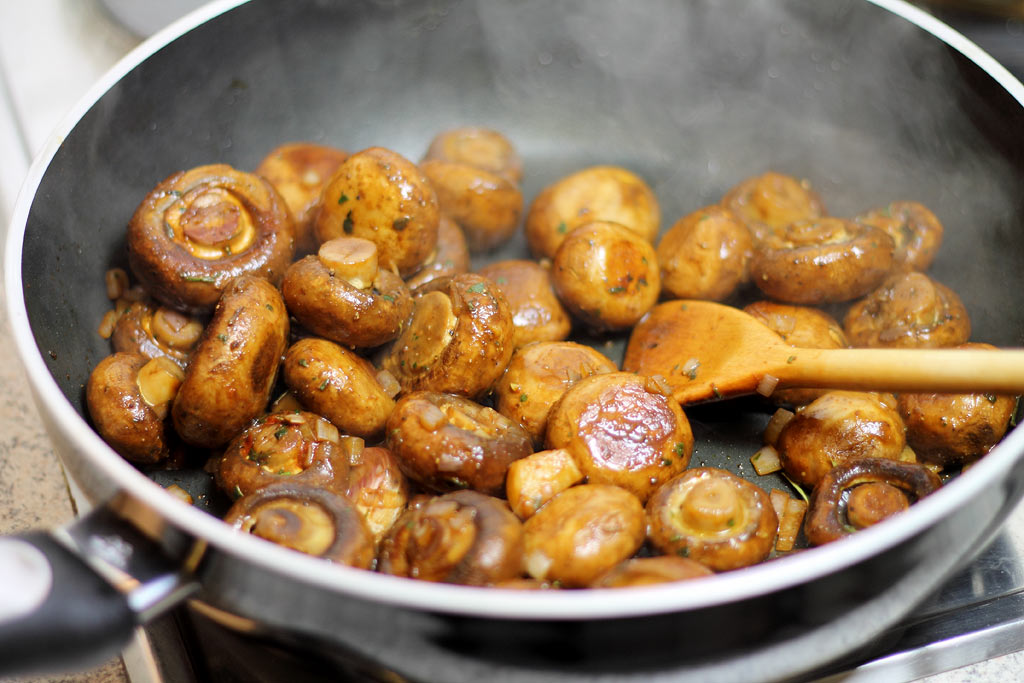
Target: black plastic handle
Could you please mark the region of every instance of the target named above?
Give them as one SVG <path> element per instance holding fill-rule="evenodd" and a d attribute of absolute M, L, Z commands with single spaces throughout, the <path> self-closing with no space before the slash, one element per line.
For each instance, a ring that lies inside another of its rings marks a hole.
<path fill-rule="evenodd" d="M 0 606 L 0 675 L 64 671 L 97 665 L 120 652 L 129 640 L 136 625 L 136 617 L 129 605 L 127 596 L 94 571 L 86 562 L 47 533 L 33 532 L 0 539 L 0 580 L 7 584 L 0 592 L 8 596 Z"/>

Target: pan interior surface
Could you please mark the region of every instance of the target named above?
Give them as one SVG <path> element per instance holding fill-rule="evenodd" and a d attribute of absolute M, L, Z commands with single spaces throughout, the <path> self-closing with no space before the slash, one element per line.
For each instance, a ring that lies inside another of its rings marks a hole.
<path fill-rule="evenodd" d="M 734 183 L 769 169 L 811 179 L 832 214 L 847 215 L 902 199 L 921 201 L 943 220 L 947 238 L 929 274 L 959 293 L 972 317 L 973 339 L 1003 346 L 1024 346 L 1024 307 L 1019 305 L 1024 245 L 1024 110 L 1014 96 L 965 56 L 923 29 L 878 6 L 859 1 L 724 3 L 626 2 L 263 2 L 255 0 L 189 31 L 155 52 L 108 89 L 69 132 L 42 176 L 28 215 L 21 263 L 26 307 L 36 346 L 63 399 L 86 421 L 83 386 L 90 371 L 110 350 L 95 330 L 109 304 L 101 282 L 107 268 L 126 265 L 123 229 L 142 196 L 174 171 L 217 161 L 250 170 L 276 144 L 294 140 L 318 141 L 354 151 L 379 144 L 418 161 L 435 132 L 461 125 L 484 125 L 501 131 L 515 142 L 524 160 L 524 199 L 571 171 L 593 164 L 624 165 L 648 180 L 661 202 L 663 229 L 685 214 L 717 201 Z M 744 400 L 688 410 L 696 438 L 693 465 L 715 465 L 753 478 L 749 462 L 772 410 L 759 402 Z M 451 587 L 419 587 L 423 607 L 515 613 L 516 596 L 494 595 L 475 606 L 446 604 Z M 891 545 L 946 513 L 942 503 L 965 497 L 941 496 L 922 511 L 912 510 L 901 532 L 875 534 Z M 545 618 L 586 613 L 570 605 L 579 596 L 526 596 L 523 605 Z M 787 557 L 795 582 L 841 564 L 831 548 L 820 566 Z M 475 263 L 527 254 L 521 238 Z M 97 448 L 83 456 L 100 469 L 112 470 L 113 451 Z M 589 340 L 621 362 L 622 338 Z M 621 595 L 598 598 L 624 614 L 634 610 Z M 982 471 L 1005 472 L 1020 453 L 1000 451 L 1001 464 Z M 256 543 L 241 545 L 250 560 L 260 562 Z M 663 591 L 639 602 L 666 605 Z M 858 538 L 852 555 L 871 554 Z M 755 296 L 749 291 L 729 302 L 740 305 Z M 185 474 L 153 474 L 161 483 Z M 770 577 L 772 567 L 762 567 L 751 576 Z M 267 552 L 270 563 L 286 554 Z M 189 481 L 204 482 L 198 470 Z"/>

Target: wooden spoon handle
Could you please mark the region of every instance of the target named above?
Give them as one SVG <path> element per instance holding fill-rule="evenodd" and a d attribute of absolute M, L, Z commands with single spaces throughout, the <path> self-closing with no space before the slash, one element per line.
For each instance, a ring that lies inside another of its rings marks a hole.
<path fill-rule="evenodd" d="M 985 393 L 1024 394 L 1024 349 L 977 350 L 963 349 L 849 349 L 829 350 L 794 348 L 787 351 L 776 371 L 780 388 L 793 386 L 871 390 L 952 393 Z"/>

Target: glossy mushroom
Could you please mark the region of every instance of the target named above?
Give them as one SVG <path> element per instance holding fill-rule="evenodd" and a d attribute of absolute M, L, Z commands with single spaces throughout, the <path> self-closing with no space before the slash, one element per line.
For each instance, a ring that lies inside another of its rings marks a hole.
<path fill-rule="evenodd" d="M 491 263 L 477 270 L 479 274 L 495 283 L 506 298 L 512 314 L 514 327 L 513 344 L 517 349 L 533 341 L 560 341 L 567 338 L 571 330 L 571 321 L 568 313 L 556 295 L 552 283 L 549 269 L 536 262 L 522 259 L 510 259 Z"/>
<path fill-rule="evenodd" d="M 644 586 L 671 582 L 691 580 L 715 574 L 706 566 L 688 557 L 664 556 L 630 558 L 620 563 L 600 576 L 591 584 L 590 588 L 623 588 Z"/>
<path fill-rule="evenodd" d="M 233 279 L 241 275 L 257 275 L 276 283 L 280 280 L 294 253 L 294 222 L 285 202 L 269 182 L 258 176 L 240 171 L 222 163 L 197 167 L 171 175 L 155 187 L 142 201 L 129 221 L 127 232 L 129 263 L 137 279 L 154 298 L 175 309 L 189 313 L 206 313 L 213 309 L 225 289 Z"/>
<path fill-rule="evenodd" d="M 855 216 L 853 221 L 879 227 L 891 236 L 895 243 L 894 266 L 899 271 L 913 270 L 918 271 L 925 271 L 932 263 L 942 242 L 944 228 L 934 213 L 921 203 L 912 201 L 897 201 L 880 208 L 876 208 Z"/>
<path fill-rule="evenodd" d="M 748 228 L 755 243 L 763 240 L 792 223 L 803 220 L 815 220 L 825 215 L 823 203 L 809 181 L 773 171 L 769 171 L 743 180 L 726 192 L 721 201 L 722 205 L 732 211 Z"/>
<path fill-rule="evenodd" d="M 514 184 L 519 184 L 522 179 L 523 166 L 522 161 L 513 143 L 504 134 L 492 129 L 476 126 L 466 126 L 441 132 L 432 139 L 423 160 L 440 160 L 467 164 L 504 177 Z"/>
<path fill-rule="evenodd" d="M 688 470 L 661 486 L 647 503 L 646 509 L 649 539 L 664 554 L 691 558 L 717 571 L 725 571 L 753 565 L 766 559 L 774 545 L 778 527 L 778 518 L 767 494 L 757 486 L 727 471 L 711 467 L 701 467 Z"/>
<path fill-rule="evenodd" d="M 193 350 L 200 339 L 204 326 L 200 319 L 184 314 L 165 306 L 140 301 L 131 303 L 118 318 L 110 338 L 114 351 L 136 352 L 151 358 L 166 356 L 184 369 Z"/>
<path fill-rule="evenodd" d="M 719 206 L 707 206 L 680 218 L 661 238 L 657 246 L 656 253 L 661 273 L 663 296 L 674 298 L 724 300 L 748 279 L 748 265 L 753 246 L 749 230 L 730 209 Z"/>
<path fill-rule="evenodd" d="M 523 526 L 501 500 L 473 491 L 459 491 L 440 496 L 405 512 L 382 541 L 378 559 L 378 570 L 384 573 L 430 581 L 475 585 L 487 585 L 519 577 L 523 570 Z"/>
<path fill-rule="evenodd" d="M 353 449 L 349 458 L 350 465 L 345 493 L 363 515 L 376 540 L 380 541 L 406 509 L 410 495 L 410 483 L 401 470 L 398 460 L 384 447 L 370 447 L 361 449 Z"/>
<path fill-rule="evenodd" d="M 879 522 L 903 510 L 940 487 L 941 479 L 924 465 L 874 458 L 857 458 L 834 468 L 823 477 L 812 493 L 805 523 L 805 535 L 811 545 L 820 545 L 831 542 Z"/>
<path fill-rule="evenodd" d="M 471 264 L 470 256 L 466 240 L 461 228 L 450 218 L 442 213 L 439 220 L 438 233 L 438 238 L 436 246 L 416 273 L 406 279 L 406 283 L 409 289 L 413 290 L 431 281 L 445 277 L 468 272 Z"/>

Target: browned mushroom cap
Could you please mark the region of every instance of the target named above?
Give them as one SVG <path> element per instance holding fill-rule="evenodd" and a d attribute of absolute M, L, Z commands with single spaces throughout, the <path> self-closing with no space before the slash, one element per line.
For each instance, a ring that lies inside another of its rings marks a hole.
<path fill-rule="evenodd" d="M 533 342 L 515 351 L 504 374 L 495 385 L 495 408 L 502 414 L 523 426 L 538 446 L 544 441 L 549 411 L 568 388 L 585 377 L 617 371 L 616 365 L 604 355 L 590 347 L 570 341 Z"/>
<path fill-rule="evenodd" d="M 436 159 L 467 164 L 503 176 L 514 184 L 518 184 L 522 177 L 522 162 L 512 142 L 498 131 L 480 127 L 463 127 L 441 132 L 432 140 L 424 157 L 425 160 Z"/>
<path fill-rule="evenodd" d="M 284 201 L 269 182 L 258 176 L 236 170 L 226 165 L 217 164 L 198 167 L 171 175 L 155 187 L 140 204 L 129 222 L 127 236 L 130 266 L 137 279 L 153 297 L 173 308 L 190 313 L 203 313 L 212 310 L 230 281 L 241 274 L 261 275 L 272 282 L 278 282 L 292 258 L 294 250 L 294 222 Z"/>
<path fill-rule="evenodd" d="M 568 310 L 590 328 L 597 330 L 621 330 L 633 326 L 657 302 L 660 290 L 660 275 L 654 248 L 649 241 L 617 224 L 608 222 L 592 222 L 572 230 L 559 247 L 553 259 L 551 277 L 556 294 Z"/>
<path fill-rule="evenodd" d="M 660 209 L 655 194 L 643 179 L 627 169 L 613 166 L 595 166 L 578 171 L 544 188 L 535 198 L 528 211 L 524 228 L 531 253 L 535 256 L 553 258 L 560 244 L 572 230 L 586 223 L 600 221 L 617 223 L 646 241 L 653 242 L 660 228 Z"/>
<path fill-rule="evenodd" d="M 420 163 L 420 169 L 434 187 L 440 209 L 454 220 L 463 231 L 470 251 L 477 252 L 491 250 L 509 239 L 515 232 L 519 225 L 523 209 L 523 196 L 518 186 L 503 176 L 463 162 L 432 159 Z"/>
<path fill-rule="evenodd" d="M 165 356 L 184 368 L 203 331 L 203 323 L 195 317 L 186 315 L 165 306 L 156 306 L 144 301 L 131 303 L 118 319 L 111 337 L 112 345 L 115 351 L 134 352 L 150 358 Z"/>
<path fill-rule="evenodd" d="M 902 510 L 940 487 L 942 482 L 935 473 L 923 465 L 876 458 L 857 458 L 834 468 L 823 477 L 812 493 L 805 526 L 805 534 L 811 545 L 820 545 L 837 540 L 860 529 L 883 520 Z"/>
<path fill-rule="evenodd" d="M 289 319 L 279 291 L 265 279 L 254 276 L 240 276 L 231 282 L 218 302 L 215 312 L 192 356 L 182 384 L 173 404 L 172 416 L 177 434 L 189 444 L 207 448 L 215 448 L 226 444 L 263 412 L 268 403 L 289 334 Z"/>
<path fill-rule="evenodd" d="M 454 393 L 471 397 L 480 396 L 489 389 L 505 369 L 513 352 L 512 340 L 514 329 L 511 313 L 503 295 L 493 282 L 476 274 L 466 273 L 429 282 L 414 293 L 414 308 L 412 316 L 399 337 L 384 352 L 380 365 L 396 378 L 404 391 L 425 390 Z"/>
<path fill-rule="evenodd" d="M 524 523 L 525 541 L 525 567 L 530 576 L 539 580 L 556 581 L 567 587 L 583 587 L 589 585 L 599 576 L 636 552 L 643 542 L 645 533 L 643 507 L 639 500 L 625 489 L 610 485 L 583 484 L 565 490 L 545 505 Z"/>
<path fill-rule="evenodd" d="M 481 268 L 477 272 L 495 283 L 505 296 L 512 313 L 515 330 L 513 342 L 516 349 L 535 341 L 559 341 L 568 338 L 571 328 L 569 315 L 555 294 L 548 269 L 536 262 L 527 260 L 513 259 L 494 262 Z"/>
<path fill-rule="evenodd" d="M 854 217 L 854 221 L 879 227 L 893 238 L 895 245 L 894 264 L 896 269 L 923 271 L 930 266 L 941 244 L 943 233 L 943 226 L 936 216 L 926 207 L 918 202 L 908 201 L 898 201 L 881 208 L 874 209 Z"/>
<path fill-rule="evenodd" d="M 800 407 L 778 435 L 776 445 L 784 471 L 796 483 L 803 486 L 815 486 L 829 470 L 851 459 L 867 457 L 897 459 L 905 446 L 905 429 L 897 411 L 877 394 L 845 391 L 831 391 L 805 406 Z"/>
<path fill-rule="evenodd" d="M 724 571 L 752 565 L 764 560 L 772 550 L 778 528 L 778 518 L 767 494 L 758 487 L 726 471 L 711 467 L 702 467 L 688 470 L 660 487 L 647 503 L 646 509 L 649 539 L 664 554 L 688 557 L 717 571 Z"/>
<path fill-rule="evenodd" d="M 749 229 L 729 209 L 719 206 L 708 206 L 691 213 L 678 220 L 662 237 L 657 246 L 656 254 L 661 272 L 662 288 L 665 295 L 675 298 L 709 299 L 719 301 L 733 293 L 739 285 L 748 279 L 748 264 L 753 247 Z"/>
<path fill-rule="evenodd" d="M 747 225 L 755 242 L 762 240 L 791 223 L 802 220 L 814 220 L 826 215 L 821 200 L 808 181 L 776 172 L 768 172 L 742 181 L 727 192 L 720 203 L 730 209 Z"/>
<path fill-rule="evenodd" d="M 615 588 L 632 587 L 687 580 L 713 575 L 713 571 L 706 566 L 688 557 L 670 556 L 659 556 L 655 557 L 632 558 L 620 563 L 597 578 L 589 587 L 596 588 Z"/>
<path fill-rule="evenodd" d="M 382 541 L 378 557 L 378 570 L 384 573 L 430 581 L 475 585 L 487 585 L 517 577 L 523 572 L 523 527 L 501 500 L 473 491 L 459 491 L 440 496 L 403 514 Z"/>
<path fill-rule="evenodd" d="M 283 379 L 288 387 L 308 410 L 324 416 L 345 433 L 369 439 L 381 435 L 387 419 L 395 405 L 392 396 L 381 383 L 376 370 L 369 362 L 352 351 L 326 340 L 310 337 L 298 341 L 288 348 L 283 362 Z"/>
<path fill-rule="evenodd" d="M 411 478 L 429 489 L 436 491 L 470 488 L 490 495 L 501 496 L 504 491 L 506 474 L 510 463 L 533 452 L 529 435 L 517 424 L 493 410 L 460 396 L 433 392 L 411 392 L 399 400 L 387 421 L 387 446 L 398 459 L 402 470 Z"/>
<path fill-rule="evenodd" d="M 183 378 L 181 368 L 165 357 L 151 359 L 138 353 L 118 352 L 102 360 L 90 374 L 86 388 L 86 401 L 90 416 L 97 431 L 107 444 L 127 460 L 142 464 L 152 464 L 166 459 L 170 452 L 169 441 L 173 434 L 166 424 L 168 409 Z"/>
<path fill-rule="evenodd" d="M 792 223 L 762 239 L 756 247 L 750 265 L 750 280 L 769 297 L 790 303 L 809 304 L 846 301 L 863 295 L 877 287 L 892 270 L 894 242 L 884 231 L 873 226 L 855 223 L 837 218 L 822 218 Z"/>
<path fill-rule="evenodd" d="M 568 389 L 549 414 L 546 441 L 547 448 L 564 448 L 570 452 L 590 483 L 614 484 L 629 491 L 645 502 L 654 490 L 687 467 L 693 450 L 693 436 L 688 420 L 667 387 L 662 387 L 654 380 L 631 373 L 615 372 L 585 377 Z"/>
<path fill-rule="evenodd" d="M 350 155 L 347 151 L 333 147 L 309 142 L 291 142 L 275 147 L 257 166 L 255 174 L 266 178 L 282 196 L 295 220 L 296 253 L 308 253 L 316 248 L 317 243 L 313 228 L 322 190 L 341 164 Z"/>
<path fill-rule="evenodd" d="M 414 274 L 436 247 L 439 218 L 439 212 L 436 194 L 427 179 L 415 164 L 391 150 L 375 147 L 352 154 L 341 165 L 322 193 L 322 203 L 313 227 L 320 243 L 342 236 L 361 237 L 376 242 L 381 264 L 384 268 L 395 270 L 404 277 Z"/>
<path fill-rule="evenodd" d="M 743 310 L 759 320 L 781 336 L 783 340 L 794 347 L 831 349 L 846 348 L 849 344 L 842 328 L 832 316 L 818 309 L 804 306 L 797 306 L 764 301 L 758 301 L 747 305 Z M 786 389 L 773 392 L 771 398 L 773 402 L 781 404 L 804 405 L 824 394 L 828 390 L 816 389 Z"/>
<path fill-rule="evenodd" d="M 849 308 L 844 320 L 844 328 L 852 345 L 859 347 L 942 347 L 953 346 L 966 342 L 970 336 L 970 318 L 959 297 L 949 288 L 921 273 L 909 272 L 892 275 L 877 289 Z"/>
<path fill-rule="evenodd" d="M 899 410 L 907 429 L 907 441 L 920 460 L 945 467 L 969 464 L 984 455 L 1000 441 L 1005 434 L 1016 405 L 1016 398 L 1012 396 L 989 394 L 904 394 L 899 395 Z M 968 343 L 957 348 L 996 349 L 988 344 Z"/>
<path fill-rule="evenodd" d="M 406 509 L 410 491 L 409 482 L 400 469 L 398 461 L 386 448 L 372 447 L 352 452 L 346 493 L 364 516 L 375 538 L 379 541 Z"/>
<path fill-rule="evenodd" d="M 442 213 L 439 221 L 437 246 L 417 272 L 405 280 L 408 288 L 413 290 L 431 281 L 445 277 L 467 272 L 470 267 L 470 256 L 465 237 L 461 229 L 453 220 Z"/>
<path fill-rule="evenodd" d="M 215 475 L 219 488 L 235 500 L 260 488 L 282 480 L 295 480 L 345 493 L 351 452 L 363 449 L 362 439 L 340 435 L 336 427 L 324 418 L 309 412 L 283 412 L 260 417 L 229 444 L 219 461 Z"/>
<path fill-rule="evenodd" d="M 282 284 L 282 293 L 290 313 L 312 333 L 351 347 L 362 348 L 376 347 L 397 337 L 413 306 L 410 292 L 400 277 L 390 271 L 378 268 L 377 247 L 373 242 L 359 238 L 343 237 L 330 240 L 321 245 L 317 255 L 310 255 L 293 263 L 286 271 Z"/>
<path fill-rule="evenodd" d="M 271 484 L 237 500 L 225 516 L 225 522 L 241 532 L 248 533 L 299 552 L 363 569 L 370 569 L 374 559 L 374 544 L 372 535 L 358 509 L 343 495 L 312 485 L 292 481 Z"/>

